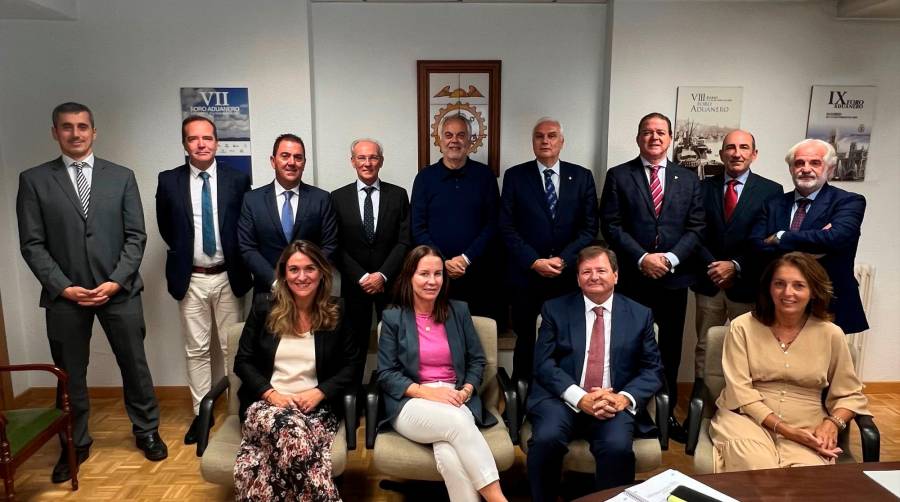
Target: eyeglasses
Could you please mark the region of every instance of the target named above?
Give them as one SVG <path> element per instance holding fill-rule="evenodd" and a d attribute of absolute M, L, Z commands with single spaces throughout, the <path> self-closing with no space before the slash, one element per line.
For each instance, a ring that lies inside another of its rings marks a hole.
<path fill-rule="evenodd" d="M 377 155 L 374 155 L 370 156 L 356 156 L 354 157 L 355 161 L 359 162 L 360 163 L 365 163 L 366 161 L 375 162 L 382 160 L 382 157 Z"/>

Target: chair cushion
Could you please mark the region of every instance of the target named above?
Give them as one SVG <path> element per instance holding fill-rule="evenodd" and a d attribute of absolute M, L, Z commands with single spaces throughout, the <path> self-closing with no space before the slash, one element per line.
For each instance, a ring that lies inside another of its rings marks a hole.
<path fill-rule="evenodd" d="M 237 454 L 240 448 L 241 438 L 241 425 L 238 415 L 228 415 L 219 429 L 212 436 L 201 460 L 201 473 L 206 481 L 226 486 L 234 486 L 233 470 Z M 345 423 L 341 422 L 332 447 L 332 477 L 336 477 L 342 474 L 346 467 L 347 459 L 347 448 Z"/>
<path fill-rule="evenodd" d="M 373 459 L 372 464 L 377 472 L 398 478 L 441 482 L 442 478 L 437 470 L 431 445 L 424 445 L 411 441 L 394 431 L 384 431 L 377 435 L 373 453 Z M 497 424 L 481 431 L 494 457 L 498 471 L 502 472 L 510 468 L 515 458 L 514 447 L 510 439 L 508 430 L 500 419 Z"/>
<path fill-rule="evenodd" d="M 568 446 L 569 450 L 563 459 L 563 470 L 591 474 L 596 473 L 595 462 L 587 441 L 582 439 L 577 439 L 570 442 Z M 635 438 L 633 442 L 633 450 L 635 454 L 636 464 L 635 468 L 636 472 L 646 472 L 654 470 L 661 465 L 662 455 L 659 440 L 655 438 Z M 530 424 L 526 421 L 520 429 L 520 447 L 527 454 L 529 440 L 532 433 Z"/>
<path fill-rule="evenodd" d="M 15 456 L 20 450 L 58 418 L 63 415 L 60 409 L 54 408 L 37 408 L 35 409 L 17 409 L 4 411 L 7 421 L 6 433 L 9 441 L 11 455 Z"/>
<path fill-rule="evenodd" d="M 714 468 L 713 457 L 713 445 L 709 435 L 709 431 L 710 419 L 704 418 L 701 424 L 698 443 L 694 455 L 694 469 L 696 474 L 705 474 L 712 473 Z"/>

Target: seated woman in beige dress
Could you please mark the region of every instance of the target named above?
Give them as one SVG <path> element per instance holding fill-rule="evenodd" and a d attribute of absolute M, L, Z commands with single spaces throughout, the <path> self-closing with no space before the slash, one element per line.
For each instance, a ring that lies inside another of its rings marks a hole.
<path fill-rule="evenodd" d="M 763 274 L 757 306 L 754 311 L 735 318 L 724 343 L 723 367 L 726 384 L 717 401 L 718 410 L 710 425 L 715 472 L 723 472 L 809 465 L 832 464 L 842 451 L 837 445 L 837 434 L 858 414 L 870 415 L 861 382 L 855 373 L 844 334 L 839 327 L 828 321 L 831 317 L 827 310 L 831 296 L 831 284 L 825 271 L 813 257 L 804 253 L 792 252 L 774 261 Z M 827 387 L 823 406 L 822 396 Z"/>

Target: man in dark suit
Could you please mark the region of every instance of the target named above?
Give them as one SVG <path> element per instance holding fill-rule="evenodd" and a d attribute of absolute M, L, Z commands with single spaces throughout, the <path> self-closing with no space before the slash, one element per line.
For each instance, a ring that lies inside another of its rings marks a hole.
<path fill-rule="evenodd" d="M 788 252 L 798 251 L 815 254 L 832 281 L 834 295 L 830 309 L 835 315 L 834 322 L 847 334 L 865 331 L 869 326 L 864 312 L 854 271 L 855 260 L 866 204 L 865 198 L 861 195 L 843 190 L 826 183 L 838 163 L 833 145 L 817 139 L 805 139 L 790 149 L 785 157 L 796 189 L 769 201 L 755 226 L 751 237 L 757 249 L 765 253 L 768 260 Z"/>
<path fill-rule="evenodd" d="M 77 103 L 64 103 L 53 109 L 51 133 L 63 152 L 61 157 L 25 171 L 20 176 L 16 203 L 21 253 L 42 286 L 40 304 L 45 310 L 48 338 L 54 363 L 69 374 L 68 388 L 73 416 L 73 440 L 79 464 L 88 458 L 92 439 L 88 431 L 89 401 L 86 377 L 94 317 L 98 318 L 114 353 L 122 375 L 125 405 L 138 446 L 148 459 L 156 461 L 166 458 L 168 450 L 158 434 L 159 409 L 143 345 L 145 330 L 140 292 L 144 286 L 138 271 L 146 241 L 141 201 L 133 172 L 129 169 L 95 157 L 91 147 L 96 134 L 92 112 L 85 106 Z M 63 451 L 51 475 L 54 483 L 71 479 L 66 445 L 63 440 Z"/>
<path fill-rule="evenodd" d="M 358 139 L 352 143 L 350 161 L 357 174 L 356 181 L 334 191 L 332 197 L 339 227 L 338 265 L 342 275 L 341 290 L 361 354 L 367 353 L 371 333 L 373 305 L 378 321 L 389 300 L 392 283 L 397 277 L 410 242 L 409 227 L 409 205 L 407 193 L 404 188 L 379 180 L 379 173 L 384 161 L 382 144 L 370 139 Z"/>
<path fill-rule="evenodd" d="M 595 487 L 598 490 L 634 482 L 635 458 L 632 446 L 635 429 L 642 433 L 650 432 L 654 426 L 646 412 L 647 401 L 662 387 L 662 367 L 658 348 L 654 338 L 653 317 L 649 309 L 613 291 L 618 279 L 616 254 L 602 246 L 590 246 L 579 252 L 577 260 L 577 281 L 581 291 L 547 301 L 542 308 L 542 321 L 535 349 L 534 377 L 527 401 L 528 417 L 534 432 L 529 442 L 527 463 L 532 499 L 539 502 L 556 500 L 562 460 L 572 439 L 586 438 L 596 462 Z"/>
<path fill-rule="evenodd" d="M 306 162 L 305 147 L 301 138 L 290 133 L 280 135 L 275 141 L 270 161 L 275 172 L 275 181 L 247 193 L 244 197 L 238 224 L 238 242 L 242 258 L 253 276 L 254 294 L 254 308 L 268 308 L 269 292 L 274 284 L 274 268 L 284 247 L 295 240 L 307 240 L 319 246 L 328 259 L 334 261 L 337 245 L 337 223 L 329 193 L 316 187 L 303 183 L 301 179 Z"/>
<path fill-rule="evenodd" d="M 531 380 L 536 318 L 544 301 L 578 289 L 573 266 L 576 254 L 596 237 L 598 230 L 596 187 L 591 172 L 583 167 L 559 160 L 564 141 L 562 126 L 556 119 L 545 117 L 538 120 L 533 129 L 532 144 L 536 159 L 507 169 L 504 175 L 499 222 L 499 228 L 507 248 L 507 278 L 512 294 L 512 326 L 517 336 L 513 365 L 514 380 L 522 379 Z"/>
<path fill-rule="evenodd" d="M 215 124 L 206 117 L 190 116 L 182 122 L 182 144 L 188 155 L 188 164 L 160 173 L 156 197 L 156 213 L 160 233 L 167 245 L 166 276 L 169 294 L 178 302 L 185 339 L 188 381 L 193 403 L 194 418 L 184 438 L 185 445 L 196 443 L 200 400 L 210 391 L 212 379 L 211 338 L 214 322 L 223 362 L 228 349 L 223 327 L 243 320 L 243 306 L 240 299 L 251 287 L 251 278 L 240 257 L 237 242 L 237 222 L 244 193 L 250 190 L 250 176 L 216 162 L 217 132 Z M 228 368 L 219 368 L 218 374 L 227 373 Z"/>
<path fill-rule="evenodd" d="M 659 328 L 659 344 L 668 392 L 672 403 L 677 403 L 677 376 L 680 363 L 688 287 L 694 282 L 694 273 L 689 260 L 695 256 L 704 224 L 704 212 L 699 181 L 696 174 L 666 159 L 666 154 L 671 141 L 671 121 L 661 113 L 651 113 L 641 119 L 636 139 L 641 155 L 627 163 L 612 168 L 608 171 L 600 202 L 601 228 L 605 238 L 621 259 L 622 292 L 650 309 Z M 672 415 L 669 421 L 669 433 L 673 440 L 685 442 L 687 433 Z"/>
<path fill-rule="evenodd" d="M 437 248 L 444 257 L 448 275 L 451 280 L 450 297 L 467 302 L 473 314 L 501 319 L 496 296 L 497 228 L 499 193 L 496 178 L 487 166 L 468 157 L 472 139 L 469 123 L 463 115 L 451 115 L 444 118 L 440 128 L 440 143 L 442 158 L 435 163 L 422 169 L 415 178 L 411 198 L 411 232 L 414 246 L 425 244 Z"/>
<path fill-rule="evenodd" d="M 725 172 L 701 181 L 706 223 L 697 256 L 696 281 L 691 289 L 695 292 L 697 342 L 695 352 L 695 379 L 703 379 L 707 329 L 711 327 L 724 325 L 727 321 L 753 309 L 756 299 L 758 281 L 761 274 L 760 264 L 751 249 L 750 234 L 753 226 L 767 200 L 782 194 L 783 188 L 780 184 L 753 173 L 750 168 L 758 153 L 753 135 L 747 131 L 735 130 L 725 136 L 719 155 L 725 166 Z"/>

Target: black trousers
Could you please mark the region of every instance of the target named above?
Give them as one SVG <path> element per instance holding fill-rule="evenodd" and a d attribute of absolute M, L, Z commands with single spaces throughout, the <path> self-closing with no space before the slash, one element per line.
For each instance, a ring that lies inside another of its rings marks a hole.
<path fill-rule="evenodd" d="M 54 364 L 67 372 L 69 376 L 68 389 L 73 417 L 73 441 L 76 448 L 90 445 L 92 439 L 88 431 L 89 410 L 90 406 L 86 379 L 90 353 L 90 342 L 94 318 L 98 318 L 109 342 L 122 376 L 125 408 L 132 423 L 134 436 L 143 437 L 158 431 L 160 413 L 144 348 L 145 328 L 141 298 L 139 294 L 130 298 L 115 298 L 101 307 L 83 307 L 61 298 L 45 309 L 48 339 Z"/>
<path fill-rule="evenodd" d="M 523 288 L 513 288 L 511 307 L 512 328 L 516 335 L 516 343 L 513 358 L 513 381 L 523 380 L 530 381 L 533 370 L 534 349 L 537 332 L 536 320 L 545 301 L 574 291 L 578 288 L 574 273 L 565 273 L 555 278 L 545 278 L 538 276 L 533 272 L 529 271 L 530 276 L 528 285 Z"/>
<path fill-rule="evenodd" d="M 381 293 L 371 295 L 366 293 L 356 284 L 350 284 L 342 283 L 342 293 L 345 303 L 346 313 L 355 336 L 355 340 L 364 359 L 368 352 L 372 326 L 372 311 L 374 306 L 377 321 L 381 320 L 383 311 L 389 303 L 389 293 Z"/>

